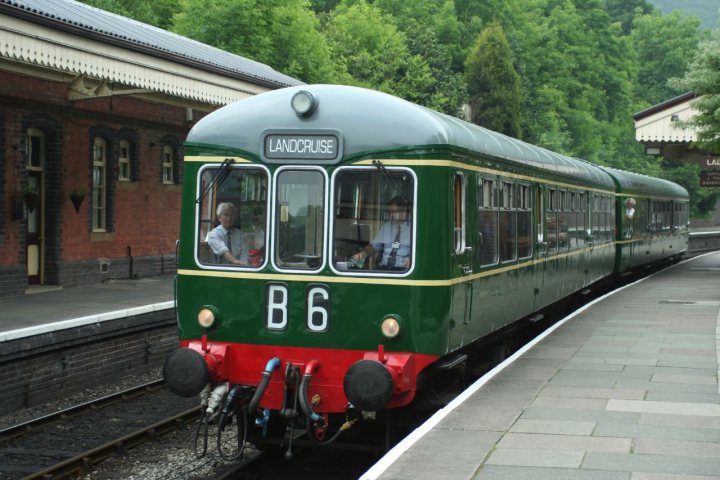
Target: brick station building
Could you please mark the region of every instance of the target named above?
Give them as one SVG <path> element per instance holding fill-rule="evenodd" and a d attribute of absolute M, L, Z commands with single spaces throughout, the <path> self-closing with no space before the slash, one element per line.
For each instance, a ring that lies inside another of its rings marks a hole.
<path fill-rule="evenodd" d="M 153 275 L 174 270 L 175 245 L 179 232 L 182 143 L 193 124 L 205 114 L 225 104 L 269 90 L 302 83 L 267 66 L 188 39 L 169 32 L 69 0 L 0 0 L 0 215 L 0 297 L 40 288 L 83 285 L 114 279 Z"/>

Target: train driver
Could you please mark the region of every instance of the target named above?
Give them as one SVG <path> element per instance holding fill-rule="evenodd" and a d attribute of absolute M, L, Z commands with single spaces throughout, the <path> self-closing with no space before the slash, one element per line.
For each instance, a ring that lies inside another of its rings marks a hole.
<path fill-rule="evenodd" d="M 390 220 L 383 224 L 374 239 L 359 252 L 351 258 L 356 261 L 362 261 L 367 257 L 375 252 L 382 251 L 382 256 L 375 268 L 381 270 L 406 270 L 410 267 L 411 253 L 412 227 L 408 203 L 402 196 L 394 196 L 388 204 L 388 210 L 390 214 Z"/>
<path fill-rule="evenodd" d="M 218 257 L 218 263 L 226 263 L 247 266 L 250 264 L 249 251 L 247 247 L 243 232 L 235 227 L 235 219 L 237 215 L 237 209 L 233 203 L 227 202 L 219 204 L 216 211 L 220 224 L 211 231 L 207 237 L 207 241 L 212 251 Z"/>

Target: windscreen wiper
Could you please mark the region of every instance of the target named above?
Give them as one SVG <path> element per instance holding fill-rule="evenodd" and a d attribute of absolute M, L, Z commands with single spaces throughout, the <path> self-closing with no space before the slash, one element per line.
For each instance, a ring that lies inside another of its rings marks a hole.
<path fill-rule="evenodd" d="M 371 161 L 382 174 L 384 178 L 392 184 L 395 191 L 400 192 L 399 194 L 406 203 L 406 205 L 411 206 L 413 202 L 407 196 L 404 189 L 388 172 L 386 168 L 382 162 L 376 159 Z"/>
<path fill-rule="evenodd" d="M 201 203 L 210 191 L 214 188 L 219 188 L 229 175 L 231 169 L 231 165 L 234 163 L 234 159 L 230 158 L 226 158 L 219 167 L 210 181 L 203 189 L 199 196 L 198 196 L 195 203 Z"/>

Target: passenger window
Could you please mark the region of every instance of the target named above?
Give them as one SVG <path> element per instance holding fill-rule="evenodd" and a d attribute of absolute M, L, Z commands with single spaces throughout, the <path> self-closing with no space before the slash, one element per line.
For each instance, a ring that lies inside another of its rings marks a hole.
<path fill-rule="evenodd" d="M 199 211 L 198 217 L 197 256 L 199 263 L 207 265 L 222 265 L 240 268 L 259 268 L 265 261 L 265 236 L 268 205 L 267 195 L 268 173 L 262 168 L 233 167 L 229 169 L 214 166 L 201 170 L 198 187 Z"/>
<path fill-rule="evenodd" d="M 557 211 L 559 209 L 558 200 L 558 193 L 556 189 L 550 189 L 547 191 L 548 197 L 546 217 L 547 241 L 547 248 L 550 253 L 557 253 L 559 241 L 558 214 Z"/>
<path fill-rule="evenodd" d="M 518 196 L 517 207 L 518 211 L 517 226 L 517 246 L 519 258 L 526 258 L 532 256 L 532 230 L 531 226 L 532 222 L 531 201 L 531 190 L 529 185 L 520 184 L 517 186 Z"/>
<path fill-rule="evenodd" d="M 500 223 L 499 234 L 500 260 L 505 261 L 515 260 L 516 256 L 515 242 L 516 240 L 516 214 L 514 202 L 515 197 L 513 191 L 514 186 L 511 182 L 500 181 L 500 198 L 499 219 Z"/>
<path fill-rule="evenodd" d="M 584 247 L 586 236 L 586 221 L 587 217 L 586 213 L 586 199 L 585 194 L 581 192 L 577 196 L 576 220 L 577 220 L 576 240 L 578 248 Z"/>
<path fill-rule="evenodd" d="M 454 246 L 455 254 L 462 254 L 465 250 L 465 212 L 464 208 L 465 202 L 465 176 L 461 173 L 456 173 L 454 180 Z"/>
<path fill-rule="evenodd" d="M 495 180 L 484 178 L 480 178 L 478 182 L 479 212 L 480 261 L 481 266 L 496 264 L 498 261 L 498 206 L 496 182 Z"/>

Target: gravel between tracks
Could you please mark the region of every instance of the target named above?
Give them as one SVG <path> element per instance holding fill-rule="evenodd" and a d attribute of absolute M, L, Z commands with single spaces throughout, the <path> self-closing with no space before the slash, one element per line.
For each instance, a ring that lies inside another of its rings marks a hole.
<path fill-rule="evenodd" d="M 195 432 L 195 423 L 162 436 L 155 441 L 144 444 L 129 450 L 123 456 L 114 456 L 95 466 L 86 479 L 98 480 L 103 479 L 177 479 L 188 480 L 212 478 L 229 465 L 218 456 L 215 450 L 214 436 L 210 441 L 208 448 L 208 455 L 202 459 L 196 459 L 192 449 Z M 0 417 L 0 430 L 41 416 L 50 414 L 89 401 L 107 396 L 132 387 L 152 382 L 161 378 L 161 369 L 156 369 L 145 374 L 128 376 L 110 384 L 94 387 L 65 398 L 17 411 Z M 251 446 L 245 457 L 255 455 Z"/>

